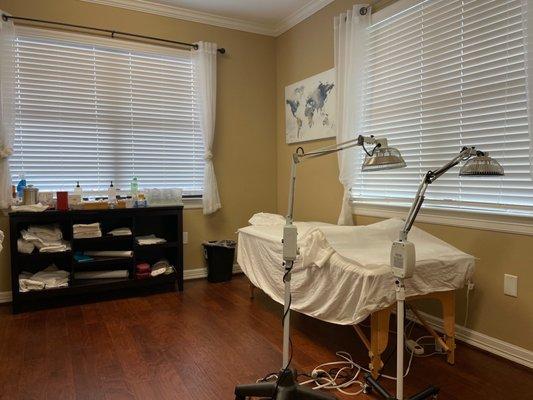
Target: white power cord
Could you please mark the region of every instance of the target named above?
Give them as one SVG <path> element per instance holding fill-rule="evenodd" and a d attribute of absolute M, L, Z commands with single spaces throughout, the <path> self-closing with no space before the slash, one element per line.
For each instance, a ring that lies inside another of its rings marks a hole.
<path fill-rule="evenodd" d="M 324 363 L 319 365 L 310 373 L 311 379 L 300 383 L 302 385 L 315 383 L 313 389 L 336 390 L 345 395 L 353 396 L 361 394 L 365 385 L 362 381 L 358 380 L 361 371 L 370 372 L 371 371 L 354 362 L 352 356 L 347 352 L 343 351 L 339 351 L 335 354 L 343 360 Z M 405 348 L 410 352 L 410 356 L 407 368 L 404 373 L 404 378 L 409 374 L 413 358 L 423 358 L 447 353 L 437 351 L 427 354 L 415 354 L 414 350 L 405 344 Z M 422 336 L 413 341 L 422 346 L 431 344 L 434 342 L 426 343 L 420 343 L 421 341 L 429 339 L 434 339 L 433 336 Z M 341 383 L 337 383 L 338 379 L 342 377 L 342 373 L 352 371 L 352 377 L 348 380 Z M 355 384 L 362 388 L 354 392 L 349 392 L 344 390 Z M 406 343 L 414 325 L 413 321 L 408 334 L 406 332 L 404 344 Z M 396 377 L 382 374 L 381 377 L 395 381 Z M 338 370 L 334 373 L 325 369 L 327 367 L 338 367 Z"/>
<path fill-rule="evenodd" d="M 470 293 L 474 288 L 474 283 L 470 281 L 469 281 L 467 286 L 466 299 L 466 306 L 464 322 L 463 326 L 466 328 L 467 327 L 469 312 L 469 301 Z"/>

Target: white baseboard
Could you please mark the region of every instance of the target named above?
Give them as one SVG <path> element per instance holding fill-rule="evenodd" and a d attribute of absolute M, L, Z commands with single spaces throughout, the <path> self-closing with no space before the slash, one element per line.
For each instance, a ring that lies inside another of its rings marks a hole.
<path fill-rule="evenodd" d="M 205 268 L 187 269 L 184 270 L 184 280 L 188 280 L 201 279 L 207 277 L 207 269 Z M 0 291 L 0 303 L 7 303 L 11 302 L 12 298 L 11 291 Z M 242 272 L 238 264 L 234 264 L 233 269 L 233 274 L 237 274 Z"/>
<path fill-rule="evenodd" d="M 207 268 L 203 267 L 204 268 L 189 269 L 185 269 L 184 272 L 184 280 L 190 280 L 206 278 L 207 276 Z M 238 264 L 234 264 L 233 269 L 233 274 L 241 273 L 242 272 L 239 265 Z"/>
<path fill-rule="evenodd" d="M 529 368 L 533 368 L 533 351 L 523 348 L 470 329 L 456 324 L 456 339 L 483 350 L 525 366 Z M 419 311 L 426 320 L 429 325 L 437 331 L 443 333 L 442 323 L 442 319 L 426 313 Z M 407 319 L 419 322 L 411 311 L 407 311 Z"/>
<path fill-rule="evenodd" d="M 523 348 L 489 336 L 462 326 L 456 324 L 456 338 L 475 347 L 533 369 L 533 351 Z M 188 269 L 184 270 L 184 280 L 204 279 L 207 275 L 207 268 L 197 268 L 195 269 Z M 443 332 L 442 325 L 442 319 L 426 313 L 421 312 L 429 325 L 439 332 Z M 11 302 L 11 291 L 0 292 L 0 303 L 4 303 Z M 236 263 L 233 268 L 233 273 L 235 274 L 243 272 Z M 416 320 L 412 313 L 408 310 L 407 317 L 412 320 Z"/>
<path fill-rule="evenodd" d="M 1 292 L 0 293 L 0 303 L 7 303 L 11 302 L 12 298 L 11 291 L 3 291 Z"/>

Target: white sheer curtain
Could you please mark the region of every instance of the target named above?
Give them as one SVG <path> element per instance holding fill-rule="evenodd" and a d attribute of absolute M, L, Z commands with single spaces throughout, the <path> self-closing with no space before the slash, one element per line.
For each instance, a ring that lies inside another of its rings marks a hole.
<path fill-rule="evenodd" d="M 197 42 L 198 48 L 192 50 L 195 67 L 195 77 L 198 84 L 198 95 L 202 111 L 201 116 L 201 123 L 204 141 L 204 152 L 205 166 L 203 190 L 203 212 L 205 215 L 213 213 L 222 207 L 221 205 L 215 173 L 214 169 L 212 147 L 214 139 L 215 130 L 216 108 L 217 68 L 217 46 L 215 43 L 203 42 Z"/>
<path fill-rule="evenodd" d="M 338 122 L 337 127 L 337 144 L 351 139 L 362 133 L 363 109 L 363 98 L 366 56 L 367 28 L 370 24 L 370 8 L 365 5 L 354 5 L 352 9 L 334 18 L 334 53 L 336 73 Z M 341 212 L 338 221 L 338 225 L 353 225 L 353 221 L 350 203 L 350 188 L 355 184 L 357 159 L 360 155 L 360 149 L 356 147 L 338 153 L 339 169 L 339 179 L 344 188 Z M 361 15 L 360 10 L 365 7 L 367 11 L 365 15 Z"/>
<path fill-rule="evenodd" d="M 525 56 L 526 66 L 526 74 L 528 86 L 528 105 L 530 148 L 529 147 L 530 154 L 530 175 L 533 180 L 533 4 L 531 4 L 531 0 L 522 0 L 522 11 L 526 54 Z"/>
<path fill-rule="evenodd" d="M 8 158 L 13 152 L 12 145 L 14 133 L 14 39 L 14 27 L 11 20 L 7 21 L 0 19 L 0 208 L 8 208 L 11 204 L 12 199 L 11 192 L 11 176 Z M 0 15 L 3 14 L 0 9 Z"/>

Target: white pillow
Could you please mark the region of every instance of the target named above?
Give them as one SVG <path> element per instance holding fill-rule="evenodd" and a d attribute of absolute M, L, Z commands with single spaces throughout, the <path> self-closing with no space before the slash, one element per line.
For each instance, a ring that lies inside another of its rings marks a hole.
<path fill-rule="evenodd" d="M 256 226 L 268 226 L 285 225 L 285 217 L 277 214 L 266 213 L 257 213 L 252 216 L 248 221 L 251 225 Z"/>

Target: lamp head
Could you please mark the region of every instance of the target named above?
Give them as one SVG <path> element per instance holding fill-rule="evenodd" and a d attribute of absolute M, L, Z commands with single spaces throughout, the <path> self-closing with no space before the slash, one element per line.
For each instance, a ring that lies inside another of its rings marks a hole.
<path fill-rule="evenodd" d="M 493 158 L 489 157 L 488 153 L 484 152 L 478 151 L 476 156 L 467 161 L 461 168 L 459 174 L 461 176 L 503 176 L 505 175 L 503 167 Z"/>
<path fill-rule="evenodd" d="M 386 139 L 376 139 L 377 145 L 372 151 L 372 152 L 366 155 L 362 167 L 362 171 L 365 172 L 378 171 L 391 169 L 402 168 L 406 166 L 406 164 L 399 150 L 393 147 L 389 147 Z"/>

